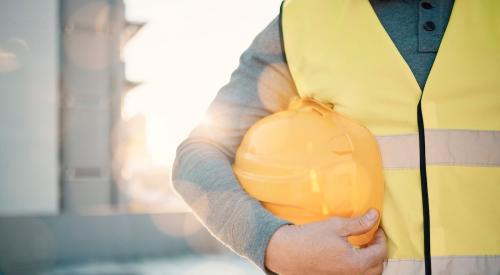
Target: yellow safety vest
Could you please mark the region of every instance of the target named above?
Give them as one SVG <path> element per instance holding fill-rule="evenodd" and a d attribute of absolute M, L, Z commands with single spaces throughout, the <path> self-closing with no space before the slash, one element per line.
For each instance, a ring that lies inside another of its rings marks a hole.
<path fill-rule="evenodd" d="M 431 270 L 436 274 L 500 274 L 500 0 L 456 0 L 444 37 L 423 92 L 422 92 L 411 71 L 383 27 L 368 0 L 287 0 L 282 7 L 282 28 L 285 53 L 291 73 L 300 96 L 333 103 L 336 111 L 365 125 L 377 138 L 382 155 L 385 180 L 385 197 L 382 224 L 388 239 L 389 259 L 383 274 L 430 274 Z"/>

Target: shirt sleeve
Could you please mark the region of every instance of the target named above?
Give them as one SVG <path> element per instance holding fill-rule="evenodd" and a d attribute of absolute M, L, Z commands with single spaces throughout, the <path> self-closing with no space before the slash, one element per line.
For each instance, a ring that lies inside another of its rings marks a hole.
<path fill-rule="evenodd" d="M 238 254 L 249 259 L 266 272 L 271 273 L 264 267 L 264 256 L 270 237 L 280 226 L 290 223 L 271 215 L 259 202 L 248 195 L 241 187 L 234 174 L 231 166 L 234 160 L 235 153 L 246 131 L 257 121 L 263 117 L 286 108 L 291 98 L 296 96 L 296 91 L 283 54 L 279 21 L 277 17 L 258 35 L 247 50 L 242 54 L 238 68 L 233 73 L 229 83 L 220 90 L 206 112 L 207 120 L 195 128 L 190 135 L 178 148 L 172 173 L 173 187 L 192 209 L 196 216 L 214 236 Z"/>

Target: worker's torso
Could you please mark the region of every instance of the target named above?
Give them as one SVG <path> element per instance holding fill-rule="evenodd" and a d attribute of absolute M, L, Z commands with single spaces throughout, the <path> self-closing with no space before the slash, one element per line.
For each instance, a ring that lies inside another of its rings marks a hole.
<path fill-rule="evenodd" d="M 497 201 L 500 197 L 500 15 L 500 2 L 493 0 L 470 1 L 456 0 L 449 22 L 423 92 L 408 65 L 381 24 L 368 0 L 291 0 L 284 3 L 282 18 L 284 46 L 290 70 L 301 97 L 310 97 L 333 103 L 336 111 L 358 121 L 369 129 L 377 138 L 383 157 L 386 193 L 382 221 L 388 240 L 390 260 L 385 272 L 389 274 L 424 274 L 424 258 L 432 255 L 432 267 L 434 274 L 500 274 L 500 205 Z"/>

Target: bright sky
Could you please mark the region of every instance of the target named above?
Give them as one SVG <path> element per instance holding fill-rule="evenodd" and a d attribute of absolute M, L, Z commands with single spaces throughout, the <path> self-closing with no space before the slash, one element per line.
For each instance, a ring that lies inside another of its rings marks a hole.
<path fill-rule="evenodd" d="M 236 68 L 240 54 L 248 47 L 255 36 L 274 18 L 278 15 L 281 0 L 216 0 L 212 1 L 188 0 L 125 0 L 128 20 L 149 22 L 125 47 L 123 56 L 127 66 L 126 74 L 128 79 L 145 83 L 131 92 L 125 99 L 123 115 L 127 118 L 137 113 L 143 113 L 147 119 L 148 150 L 156 164 L 168 165 L 172 163 L 177 145 L 188 135 L 190 130 L 201 120 L 206 109 L 218 91 L 229 79 L 231 72 Z"/>

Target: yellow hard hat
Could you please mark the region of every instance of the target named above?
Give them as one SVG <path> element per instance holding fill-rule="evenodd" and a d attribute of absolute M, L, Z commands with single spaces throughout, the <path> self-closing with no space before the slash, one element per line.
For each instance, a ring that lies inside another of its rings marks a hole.
<path fill-rule="evenodd" d="M 322 220 L 331 216 L 351 217 L 361 215 L 371 208 L 376 208 L 381 214 L 384 191 L 384 180 L 380 153 L 376 140 L 369 130 L 356 122 L 333 111 L 331 107 L 313 99 L 296 99 L 289 104 L 289 109 L 268 116 L 259 121 L 249 129 L 237 151 L 233 169 L 240 183 L 247 193 L 261 202 L 265 208 L 277 216 L 296 224 L 302 224 Z M 349 243 L 358 246 L 366 244 L 371 240 L 378 225 L 369 232 L 362 235 L 349 237 Z"/>

